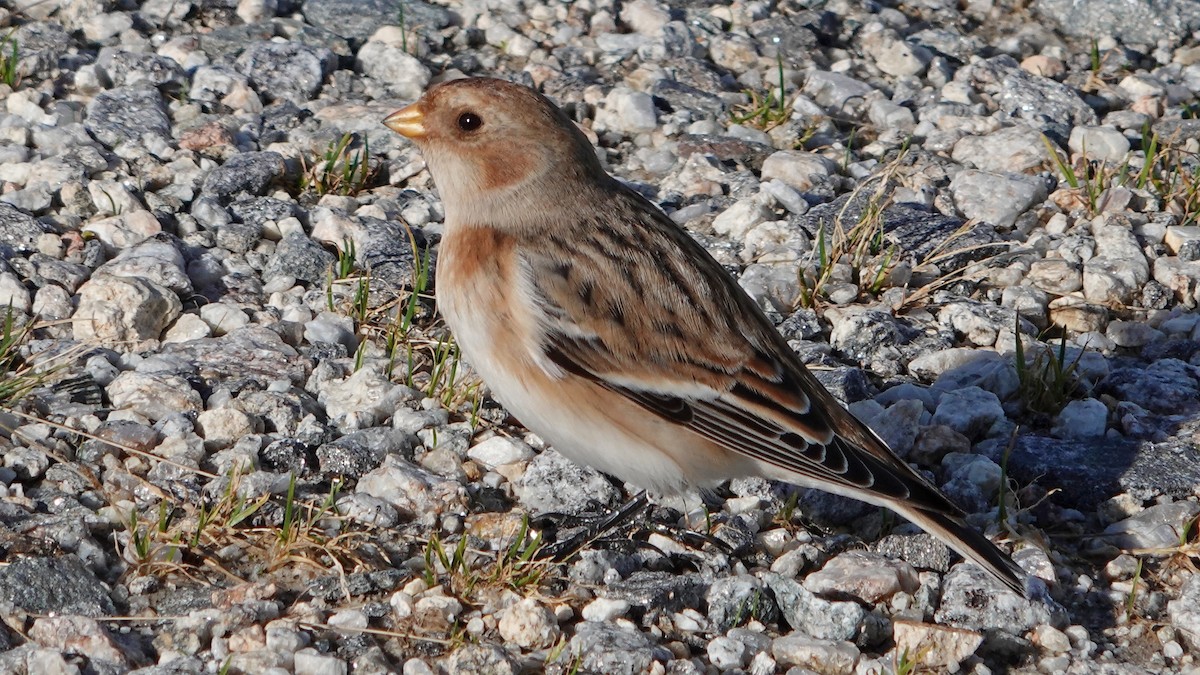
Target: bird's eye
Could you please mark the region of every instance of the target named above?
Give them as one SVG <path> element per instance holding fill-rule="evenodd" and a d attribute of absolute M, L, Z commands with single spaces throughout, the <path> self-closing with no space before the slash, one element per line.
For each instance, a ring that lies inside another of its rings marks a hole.
<path fill-rule="evenodd" d="M 462 130 L 468 132 L 479 129 L 483 125 L 483 120 L 481 116 L 473 112 L 467 112 L 460 114 L 457 121 L 458 127 Z"/>

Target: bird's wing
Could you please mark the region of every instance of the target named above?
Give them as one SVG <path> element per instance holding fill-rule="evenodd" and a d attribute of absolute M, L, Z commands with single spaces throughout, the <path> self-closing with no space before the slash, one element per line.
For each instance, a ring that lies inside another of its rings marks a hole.
<path fill-rule="evenodd" d="M 544 310 L 542 356 L 563 372 L 588 379 L 729 450 L 810 479 L 929 512 L 958 516 L 959 510 L 909 466 L 895 456 L 878 437 L 843 408 L 805 368 L 754 303 L 700 245 L 642 198 L 623 191 L 605 210 L 566 235 L 550 235 L 537 254 L 525 253 L 523 261 Z"/>

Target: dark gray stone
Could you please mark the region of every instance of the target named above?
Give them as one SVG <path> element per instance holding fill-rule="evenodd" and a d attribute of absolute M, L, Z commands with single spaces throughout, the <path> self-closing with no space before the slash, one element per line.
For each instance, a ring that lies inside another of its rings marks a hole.
<path fill-rule="evenodd" d="M 326 77 L 336 67 L 336 58 L 329 49 L 312 47 L 294 42 L 260 42 L 249 47 L 239 55 L 236 64 L 237 70 L 247 76 L 261 97 L 266 101 L 286 100 L 299 104 L 313 99 L 320 92 Z"/>
<path fill-rule="evenodd" d="M 99 93 L 88 106 L 85 127 L 100 142 L 111 148 L 125 142 L 140 144 L 147 134 L 158 137 L 165 141 L 170 140 L 171 124 L 167 112 L 166 103 L 158 89 L 147 85 L 117 88 Z"/>
<path fill-rule="evenodd" d="M 850 367 L 836 367 L 829 370 L 816 370 L 812 373 L 821 384 L 840 401 L 845 404 L 872 398 L 876 392 L 874 387 L 862 369 Z"/>
<path fill-rule="evenodd" d="M 714 119 L 722 117 L 726 114 L 727 105 L 719 96 L 673 80 L 665 79 L 656 82 L 650 93 L 654 96 L 661 98 L 669 104 L 672 110 L 687 110 L 700 113 Z"/>
<path fill-rule="evenodd" d="M 201 378 L 210 384 L 220 383 L 232 390 L 239 390 L 252 384 L 257 388 L 265 389 L 267 384 L 277 380 L 286 379 L 300 385 L 306 380 L 311 365 L 299 358 L 298 352 L 282 340 L 278 334 L 262 326 L 248 325 L 234 330 L 223 336 L 163 345 L 161 355 L 183 359 L 193 367 Z"/>
<path fill-rule="evenodd" d="M 990 95 L 1000 110 L 1036 129 L 1065 141 L 1072 127 L 1078 125 L 1095 125 L 1097 121 L 1096 113 L 1075 91 L 1066 85 L 1021 69 L 1017 61 L 1007 54 L 980 61 L 966 69 L 955 79 L 960 79 L 964 76 L 977 88 Z"/>
<path fill-rule="evenodd" d="M 268 260 L 263 273 L 264 282 L 269 283 L 275 278 L 286 275 L 311 284 L 322 284 L 326 282 L 332 265 L 337 261 L 336 256 L 323 248 L 311 238 L 298 233 L 286 235 L 277 245 L 275 252 Z"/>
<path fill-rule="evenodd" d="M 29 253 L 37 249 L 36 242 L 39 236 L 45 233 L 52 232 L 50 228 L 30 215 L 7 203 L 0 202 L 0 245 L 6 246 L 20 253 Z"/>
<path fill-rule="evenodd" d="M 172 92 L 180 91 L 188 81 L 188 77 L 176 61 L 170 58 L 154 54 L 117 51 L 108 54 L 97 63 L 114 86 L 145 85 L 159 87 Z"/>
<path fill-rule="evenodd" d="M 926 533 L 922 532 L 913 534 L 890 534 L 871 544 L 868 549 L 892 558 L 903 560 L 921 570 L 928 570 L 945 573 L 949 568 L 951 560 L 950 549 L 938 539 Z"/>
<path fill-rule="evenodd" d="M 261 224 L 239 222 L 233 222 L 222 225 L 217 229 L 216 244 L 220 247 L 235 253 L 243 254 L 255 248 L 261 240 L 262 232 Z"/>
<path fill-rule="evenodd" d="M 224 165 L 213 170 L 206 176 L 202 188 L 203 192 L 226 200 L 239 192 L 254 194 L 262 194 L 274 181 L 283 177 L 286 170 L 283 158 L 280 154 L 273 152 L 249 152 L 235 155 L 227 160 Z"/>
<path fill-rule="evenodd" d="M 992 225 L 980 223 L 963 233 L 957 235 L 965 220 L 894 203 L 880 213 L 885 241 L 899 248 L 897 260 L 908 260 L 916 264 L 926 263 L 936 256 L 939 269 L 944 273 L 955 271 L 972 262 L 985 259 L 1007 250 L 1008 246 Z M 831 202 L 813 207 L 806 214 L 795 217 L 795 222 L 815 239 L 822 228 L 827 235 L 839 220 L 847 230 L 862 218 L 864 209 L 870 204 L 873 191 L 867 190 L 844 195 Z"/>
<path fill-rule="evenodd" d="M 1008 459 L 1008 475 L 1020 484 L 1036 482 L 1044 488 L 1060 488 L 1053 498 L 1061 504 L 1087 512 L 1094 511 L 1101 502 L 1127 491 L 1140 500 L 1150 500 L 1159 495 L 1185 499 L 1200 482 L 1200 449 L 1181 440 L 1158 443 L 1106 439 L 1078 441 L 1037 436 L 1020 436 Z M 1007 438 L 981 442 L 978 450 L 1000 463 Z"/>
<path fill-rule="evenodd" d="M 12 35 L 13 42 L 19 46 L 18 58 L 21 73 L 42 77 L 46 77 L 59 66 L 59 59 L 71 49 L 73 40 L 60 24 L 52 21 L 28 21 L 19 26 Z"/>
<path fill-rule="evenodd" d="M 697 574 L 676 574 L 668 572 L 642 571 L 633 573 L 628 579 L 614 583 L 607 588 L 606 597 L 621 599 L 629 602 L 631 607 L 639 609 L 640 613 L 655 612 L 676 612 L 686 608 L 699 608 L 713 579 Z"/>
<path fill-rule="evenodd" d="M 407 228 L 401 223 L 366 217 L 361 219 L 365 227 L 356 252 L 356 257 L 371 273 L 372 294 L 379 292 L 384 296 L 380 302 L 391 301 L 400 290 L 412 287 L 417 264 L 413 249 L 413 242 L 429 264 L 428 275 L 431 284 L 434 277 L 434 269 L 432 263 L 436 257 L 429 249 L 429 244 L 423 231 L 417 228 Z"/>
<path fill-rule="evenodd" d="M 353 432 L 334 441 L 323 445 L 317 449 L 316 454 L 322 471 L 348 476 L 359 477 L 378 467 L 387 454 L 396 454 L 408 460 L 413 460 L 413 451 L 418 442 L 416 436 L 405 431 L 383 427 L 377 427 Z"/>
<path fill-rule="evenodd" d="M 761 580 L 747 574 L 713 580 L 705 596 L 708 608 L 708 616 L 712 630 L 716 633 L 725 633 L 731 628 L 741 625 L 754 618 L 766 624 L 776 623 L 779 618 L 779 609 L 771 594 L 767 592 Z"/>
<path fill-rule="evenodd" d="M 1060 30 L 1068 35 L 1089 39 L 1101 36 L 1111 36 L 1123 42 L 1155 46 L 1165 41 L 1174 46 L 1194 31 L 1200 30 L 1200 5 L 1192 0 L 1090 0 L 1086 2 L 1071 0 L 1039 0 L 1033 7 L 1039 15 L 1054 22 Z"/>
<path fill-rule="evenodd" d="M 298 214 L 298 207 L 296 203 L 279 200 L 271 197 L 253 196 L 242 196 L 230 203 L 228 207 L 229 211 L 239 222 L 261 226 L 268 222 L 277 222 Z"/>
<path fill-rule="evenodd" d="M 1168 414 L 1176 414 L 1200 408 L 1200 383 L 1196 382 L 1196 368 L 1178 359 L 1168 358 L 1157 361 L 1149 366 L 1138 365 L 1116 368 L 1100 384 L 1100 392 L 1112 394 L 1118 400 L 1133 403 L 1151 411 Z"/>
<path fill-rule="evenodd" d="M 284 473 L 290 473 L 302 476 L 317 465 L 306 444 L 295 439 L 285 438 L 273 442 L 269 444 L 258 453 L 264 469 Z"/>
<path fill-rule="evenodd" d="M 418 27 L 436 31 L 451 25 L 454 16 L 447 9 L 418 0 L 306 0 L 303 4 L 303 13 L 307 22 L 349 39 L 365 41 L 382 25 L 399 25 L 400 7 L 403 1 L 404 20 L 407 27 L 413 29 Z"/>
<path fill-rule="evenodd" d="M 677 152 L 681 159 L 686 159 L 696 153 L 713 156 L 723 162 L 736 162 L 756 171 L 760 170 L 765 159 L 776 151 L 768 145 L 726 136 L 720 136 L 701 134 L 685 134 L 679 138 Z"/>
<path fill-rule="evenodd" d="M 573 462 L 557 452 L 548 451 L 540 454 L 530 462 L 525 472 L 518 480 L 515 487 L 518 497 L 526 509 L 534 513 L 545 513 L 549 512 L 576 515 L 588 512 L 593 506 L 614 507 L 621 501 L 620 492 L 599 471 Z"/>
<path fill-rule="evenodd" d="M 646 634 L 627 630 L 615 625 L 597 622 L 583 622 L 576 627 L 574 636 L 564 654 L 572 655 L 578 654 L 584 656 L 579 672 L 604 673 L 615 675 L 633 675 L 648 672 L 653 661 L 667 661 L 672 655 L 663 647 L 655 645 Z M 482 671 L 457 671 L 462 672 L 486 672 Z"/>
<path fill-rule="evenodd" d="M 0 569 L 0 601 L 9 602 L 26 611 L 39 614 L 76 614 L 95 617 L 114 614 L 116 609 L 107 589 L 92 573 L 76 555 L 69 554 L 51 558 L 18 558 Z"/>

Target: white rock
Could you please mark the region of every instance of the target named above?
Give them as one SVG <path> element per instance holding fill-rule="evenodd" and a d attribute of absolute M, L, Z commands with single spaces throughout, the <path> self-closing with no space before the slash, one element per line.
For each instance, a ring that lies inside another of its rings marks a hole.
<path fill-rule="evenodd" d="M 294 671 L 295 675 L 347 675 L 349 667 L 346 661 L 327 654 L 323 654 L 312 648 L 306 648 L 298 651 L 293 654 Z"/>
<path fill-rule="evenodd" d="M 1113 127 L 1095 126 L 1073 126 L 1067 146 L 1077 155 L 1085 155 L 1091 159 L 1113 163 L 1117 163 L 1124 159 L 1130 150 L 1130 142 L 1122 133 Z"/>
<path fill-rule="evenodd" d="M 180 316 L 172 326 L 168 328 L 162 340 L 165 343 L 178 343 L 211 336 L 211 330 L 208 324 L 195 314 L 188 313 Z"/>
<path fill-rule="evenodd" d="M 534 454 L 531 448 L 526 444 L 518 440 L 502 436 L 494 436 L 475 445 L 468 450 L 468 456 L 486 468 L 491 469 L 497 466 L 529 460 Z"/>
<path fill-rule="evenodd" d="M 156 421 L 175 413 L 201 412 L 204 404 L 199 394 L 182 377 L 165 373 L 142 373 L 134 371 L 128 371 L 120 375 L 106 387 L 106 392 L 115 409 L 130 409 L 152 421 Z"/>
<path fill-rule="evenodd" d="M 893 636 L 897 653 L 908 653 L 915 662 L 922 666 L 932 668 L 941 668 L 956 667 L 973 654 L 984 640 L 980 633 L 963 629 L 904 620 L 895 620 L 893 624 Z"/>
<path fill-rule="evenodd" d="M 852 642 L 813 639 L 797 633 L 773 639 L 771 646 L 771 654 L 778 663 L 785 668 L 795 666 L 828 675 L 848 675 L 853 672 L 860 654 L 858 649 Z"/>
<path fill-rule="evenodd" d="M 3 271 L 0 275 L 0 319 L 10 306 L 14 311 L 27 314 L 32 309 L 32 297 L 29 291 L 15 274 Z"/>
<path fill-rule="evenodd" d="M 200 317 L 211 329 L 211 334 L 215 336 L 221 336 L 250 323 L 250 317 L 241 309 L 230 304 L 222 302 L 218 302 L 202 306 L 200 310 Z"/>
<path fill-rule="evenodd" d="M 648 94 L 623 87 L 617 87 L 609 92 L 597 114 L 597 124 L 606 128 L 630 134 L 637 134 L 652 131 L 657 127 L 657 116 L 652 97 Z"/>
<path fill-rule="evenodd" d="M 763 181 L 777 179 L 802 192 L 812 189 L 814 183 L 812 179 L 815 176 L 827 177 L 837 170 L 836 165 L 829 159 L 820 155 L 802 151 L 786 150 L 773 153 L 764 160 L 761 173 Z"/>
<path fill-rule="evenodd" d="M 623 616 L 630 610 L 630 604 L 627 600 L 608 598 L 597 598 L 584 607 L 582 611 L 582 619 L 589 621 L 606 622 Z"/>
<path fill-rule="evenodd" d="M 203 411 L 197 416 L 195 427 L 196 433 L 204 439 L 206 448 L 210 450 L 228 448 L 242 438 L 258 431 L 255 419 L 240 410 L 233 408 L 218 408 Z"/>
<path fill-rule="evenodd" d="M 1070 401 L 1058 415 L 1053 426 L 1052 433 L 1055 437 L 1076 439 L 1087 438 L 1097 438 L 1103 436 L 1106 430 L 1108 411 L 1105 405 L 1099 400 L 1092 398 Z"/>
<path fill-rule="evenodd" d="M 182 305 L 175 293 L 144 279 L 105 276 L 91 279 L 80 288 L 77 310 L 72 318 L 74 338 L 82 342 L 98 343 L 122 350 L 136 349 L 141 342 L 158 339 L 164 328 L 177 318 L 182 310 Z"/>
<path fill-rule="evenodd" d="M 526 598 L 508 608 L 503 613 L 498 624 L 498 631 L 503 639 L 525 649 L 537 649 L 549 647 L 558 640 L 560 632 L 555 615 L 549 609 L 533 598 Z"/>
<path fill-rule="evenodd" d="M 408 53 L 399 45 L 376 41 L 369 41 L 360 48 L 356 57 L 356 64 L 362 73 L 382 83 L 398 97 L 404 100 L 414 100 L 420 97 L 426 88 L 431 78 L 431 72 L 419 59 Z"/>
<path fill-rule="evenodd" d="M 141 210 L 114 216 L 85 224 L 81 230 L 94 234 L 110 253 L 131 247 L 161 232 L 161 225 L 150 211 Z"/>
<path fill-rule="evenodd" d="M 739 241 L 743 239 L 750 230 L 774 216 L 771 211 L 764 203 L 764 197 L 756 195 L 736 202 L 714 218 L 712 225 L 714 233 Z"/>

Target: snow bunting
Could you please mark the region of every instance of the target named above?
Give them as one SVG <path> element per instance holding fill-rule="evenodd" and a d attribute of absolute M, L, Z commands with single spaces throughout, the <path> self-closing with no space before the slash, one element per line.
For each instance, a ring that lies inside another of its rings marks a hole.
<path fill-rule="evenodd" d="M 963 522 L 961 511 L 835 400 L 809 372 L 753 301 L 701 246 L 651 203 L 606 173 L 587 138 L 556 105 L 526 87 L 496 79 L 470 78 L 439 83 L 413 104 L 387 117 L 384 124 L 418 144 L 445 206 L 445 226 L 437 268 L 436 291 L 440 310 L 465 356 L 495 395 L 518 419 L 568 457 L 640 486 L 669 493 L 743 476 L 761 476 L 854 498 L 894 510 L 981 566 L 1014 591 L 1023 593 L 1023 571 L 985 537 Z"/>

